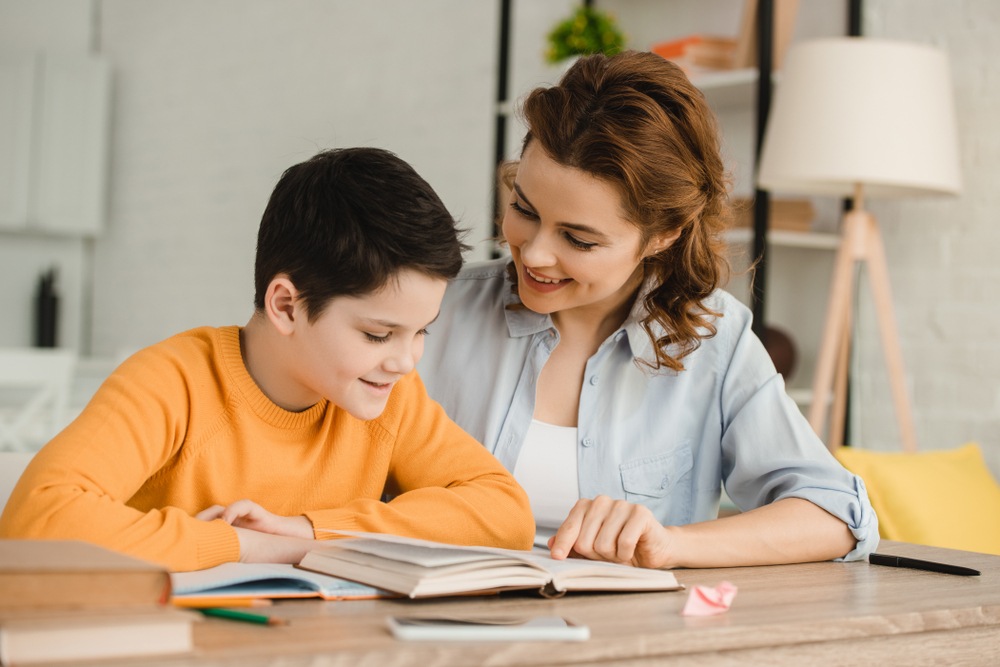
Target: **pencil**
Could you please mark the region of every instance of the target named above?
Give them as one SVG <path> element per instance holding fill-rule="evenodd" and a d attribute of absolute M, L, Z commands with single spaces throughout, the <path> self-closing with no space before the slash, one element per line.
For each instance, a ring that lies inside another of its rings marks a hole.
<path fill-rule="evenodd" d="M 171 601 L 174 606 L 185 608 L 234 607 L 256 607 L 269 606 L 273 603 L 270 599 L 254 598 L 208 598 L 202 599 L 194 598 L 174 597 Z"/>
<path fill-rule="evenodd" d="M 198 610 L 204 615 L 238 621 L 266 625 L 283 625 L 287 623 L 287 620 L 270 617 L 266 615 L 224 608 L 202 608 Z"/>

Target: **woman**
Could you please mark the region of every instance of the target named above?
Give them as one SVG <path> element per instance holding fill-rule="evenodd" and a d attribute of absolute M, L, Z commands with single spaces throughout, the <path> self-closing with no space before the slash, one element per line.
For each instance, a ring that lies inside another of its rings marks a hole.
<path fill-rule="evenodd" d="M 501 227 L 512 257 L 468 267 L 449 285 L 441 315 L 431 329 L 420 369 L 431 394 L 458 423 L 492 451 L 529 492 L 539 531 L 557 559 L 572 555 L 652 567 L 710 567 L 863 558 L 878 545 L 877 522 L 861 480 L 836 463 L 785 393 L 782 380 L 751 328 L 751 313 L 733 297 L 718 288 L 726 270 L 722 232 L 728 219 L 727 186 L 714 119 L 702 95 L 675 65 L 651 53 L 630 53 L 582 58 L 555 87 L 533 90 L 522 107 L 528 129 Z M 717 520 L 721 485 L 743 513 Z"/>

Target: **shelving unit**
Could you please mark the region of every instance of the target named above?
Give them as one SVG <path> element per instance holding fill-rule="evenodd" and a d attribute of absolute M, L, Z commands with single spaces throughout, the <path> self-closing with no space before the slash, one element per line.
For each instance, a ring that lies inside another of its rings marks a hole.
<path fill-rule="evenodd" d="M 755 189 L 754 227 L 733 229 L 727 235 L 727 240 L 744 262 L 758 261 L 757 272 L 752 285 L 746 276 L 730 288 L 754 310 L 755 330 L 762 337 L 766 327 L 775 326 L 790 334 L 797 347 L 798 357 L 795 373 L 787 379 L 789 396 L 805 411 L 812 402 L 811 378 L 821 335 L 819 323 L 823 316 L 822 305 L 827 289 L 834 253 L 841 243 L 840 234 L 819 232 L 794 232 L 768 229 L 770 200 L 768 193 Z M 691 79 L 704 93 L 709 103 L 720 117 L 737 116 L 753 104 L 757 131 L 753 146 L 753 169 L 755 173 L 769 111 L 771 86 L 779 83 L 780 72 L 771 72 L 770 52 L 771 24 L 774 20 L 774 0 L 759 0 L 757 17 L 758 61 L 762 67 L 737 70 L 693 73 Z M 860 0 L 848 0 L 848 34 L 860 34 Z"/>

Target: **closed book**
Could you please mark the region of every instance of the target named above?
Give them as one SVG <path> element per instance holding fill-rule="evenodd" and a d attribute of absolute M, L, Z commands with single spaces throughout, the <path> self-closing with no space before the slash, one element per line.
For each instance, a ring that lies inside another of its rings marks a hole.
<path fill-rule="evenodd" d="M 735 40 L 730 38 L 714 37 L 706 37 L 686 49 L 686 57 L 692 65 L 712 69 L 732 69 L 733 61 L 736 45 Z"/>
<path fill-rule="evenodd" d="M 299 567 L 354 581 L 414 598 L 498 592 L 508 590 L 535 590 L 547 597 L 558 597 L 570 591 L 669 591 L 682 589 L 672 572 L 583 559 L 555 560 L 542 551 L 521 551 L 488 547 L 467 547 L 381 534 L 335 531 L 350 537 L 310 551 L 299 563 Z"/>
<path fill-rule="evenodd" d="M 167 604 L 170 593 L 170 575 L 164 567 L 84 542 L 44 540 L 9 540 L 0 540 L 0 611 L 24 609 L 87 609 L 156 606 Z"/>
<path fill-rule="evenodd" d="M 675 62 L 683 68 L 732 69 L 736 46 L 736 40 L 732 38 L 697 34 L 687 36 L 673 40 L 654 44 L 650 50 L 664 58 Z"/>
<path fill-rule="evenodd" d="M 701 42 L 703 38 L 701 34 L 693 34 L 663 42 L 655 43 L 650 47 L 650 51 L 668 60 L 674 60 L 683 59 L 686 55 L 690 47 Z"/>
<path fill-rule="evenodd" d="M 134 657 L 144 657 L 187 653 L 193 649 L 192 623 L 199 617 L 191 612 L 158 606 L 79 610 L 0 610 L 0 663 L 4 666 Z"/>
<path fill-rule="evenodd" d="M 772 230 L 807 232 L 811 230 L 816 213 L 811 201 L 807 199 L 793 199 L 773 197 L 769 200 L 769 214 L 768 227 Z M 748 227 L 753 226 L 753 219 L 754 201 L 749 198 L 734 198 L 732 202 L 735 215 L 734 226 L 739 227 Z"/>

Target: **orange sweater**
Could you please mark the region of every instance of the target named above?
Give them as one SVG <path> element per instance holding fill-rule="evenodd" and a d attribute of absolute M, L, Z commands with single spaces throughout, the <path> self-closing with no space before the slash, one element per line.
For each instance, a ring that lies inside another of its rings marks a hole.
<path fill-rule="evenodd" d="M 0 521 L 0 537 L 85 540 L 166 565 L 176 571 L 201 569 L 240 558 L 236 531 L 222 520 L 200 521 L 192 515 L 215 504 L 226 505 L 245 497 L 282 516 L 306 515 L 316 529 L 342 529 L 392 533 L 454 543 L 529 548 L 535 531 L 527 496 L 489 452 L 457 426 L 427 394 L 415 371 L 397 383 L 380 418 L 361 422 L 325 400 L 300 413 L 287 412 L 270 401 L 255 384 L 242 362 L 238 326 L 189 330 L 135 354 L 110 376 L 81 415 L 36 455 L 13 492 Z M 384 492 L 394 499 L 383 503 Z"/>

